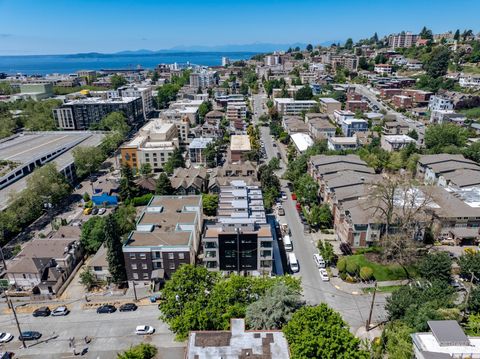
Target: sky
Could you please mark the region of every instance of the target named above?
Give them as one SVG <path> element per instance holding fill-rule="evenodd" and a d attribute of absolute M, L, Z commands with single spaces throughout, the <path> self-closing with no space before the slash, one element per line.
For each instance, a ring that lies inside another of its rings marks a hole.
<path fill-rule="evenodd" d="M 425 25 L 436 33 L 467 28 L 480 32 L 480 0 L 474 0 L 246 0 L 170 0 L 0 0 L 0 55 L 63 54 L 85 52 L 98 52 L 109 53 L 118 51 L 143 49 L 158 50 L 181 46 L 203 45 L 207 46 L 261 43 L 289 44 L 298 42 L 317 44 L 327 41 L 343 41 L 351 36 L 355 40 L 372 36 L 375 31 L 381 36 L 404 30 L 417 32 Z"/>

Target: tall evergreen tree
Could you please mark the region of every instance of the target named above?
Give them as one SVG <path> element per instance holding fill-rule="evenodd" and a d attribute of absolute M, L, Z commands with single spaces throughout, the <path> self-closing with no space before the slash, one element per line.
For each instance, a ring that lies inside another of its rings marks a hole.
<path fill-rule="evenodd" d="M 170 179 L 169 179 L 167 174 L 163 172 L 162 172 L 156 182 L 156 188 L 155 193 L 158 195 L 171 195 L 173 194 L 174 190 L 171 185 Z"/>
<path fill-rule="evenodd" d="M 122 242 L 120 234 L 118 229 L 118 225 L 116 220 L 113 214 L 109 214 L 106 219 L 104 230 L 104 236 L 105 242 L 107 249 L 107 260 L 109 267 L 109 271 L 111 275 L 113 283 L 119 284 L 123 283 L 127 280 L 126 275 L 124 259 L 122 249 Z"/>
<path fill-rule="evenodd" d="M 121 170 L 121 174 L 120 187 L 119 194 L 122 200 L 130 199 L 134 197 L 138 194 L 138 189 L 134 181 L 134 175 L 132 170 L 127 164 L 126 166 L 122 166 Z"/>

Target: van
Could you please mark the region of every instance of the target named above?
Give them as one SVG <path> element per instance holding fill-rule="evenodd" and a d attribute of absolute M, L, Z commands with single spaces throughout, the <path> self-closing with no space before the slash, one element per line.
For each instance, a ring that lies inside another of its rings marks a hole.
<path fill-rule="evenodd" d="M 294 273 L 299 271 L 299 264 L 295 255 L 292 251 L 291 253 L 288 253 L 288 261 L 291 271 L 294 272 Z"/>
<path fill-rule="evenodd" d="M 293 247 L 291 239 L 289 235 L 285 235 L 287 236 L 284 236 L 283 240 L 285 251 L 287 251 L 289 252 L 293 250 Z"/>

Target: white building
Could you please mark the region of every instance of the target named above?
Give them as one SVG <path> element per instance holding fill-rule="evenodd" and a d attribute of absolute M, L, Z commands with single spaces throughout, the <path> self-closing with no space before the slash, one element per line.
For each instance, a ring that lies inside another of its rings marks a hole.
<path fill-rule="evenodd" d="M 329 150 L 334 150 L 338 151 L 345 150 L 353 150 L 358 148 L 358 141 L 356 136 L 351 136 L 353 137 L 329 137 L 328 139 L 328 143 L 327 145 Z"/>
<path fill-rule="evenodd" d="M 240 102 L 234 101 L 236 102 L 228 102 L 227 105 L 227 109 L 226 116 L 229 121 L 241 120 L 246 118 L 247 112 L 247 106 L 245 102 Z"/>
<path fill-rule="evenodd" d="M 356 116 L 355 115 L 353 112 L 349 111 L 339 110 L 335 110 L 333 114 L 334 119 L 336 124 L 340 125 L 347 119 L 352 119 Z"/>
<path fill-rule="evenodd" d="M 415 359 L 452 358 L 461 358 L 480 359 L 480 337 L 467 337 L 457 321 L 453 320 L 433 320 L 427 322 L 431 332 L 421 333 L 415 333 L 411 335 L 413 344 Z"/>
<path fill-rule="evenodd" d="M 459 84 L 461 87 L 472 88 L 480 88 L 480 75 L 470 74 L 464 74 L 462 73 L 459 78 Z"/>
<path fill-rule="evenodd" d="M 268 55 L 266 56 L 265 57 L 265 65 L 268 66 L 272 66 L 279 65 L 280 63 L 280 56 L 276 55 Z"/>
<path fill-rule="evenodd" d="M 295 146 L 295 147 L 299 153 L 304 153 L 309 147 L 313 146 L 314 142 L 312 138 L 307 134 L 303 133 L 295 133 L 290 136 L 290 137 L 293 142 Z"/>
<path fill-rule="evenodd" d="M 406 135 L 384 135 L 381 139 L 381 147 L 385 150 L 389 152 L 401 150 L 409 144 L 412 143 L 416 143 L 416 140 Z"/>
<path fill-rule="evenodd" d="M 212 138 L 196 138 L 191 141 L 191 142 L 189 146 L 189 154 L 190 162 L 199 164 L 207 162 L 204 156 L 204 151 L 210 143 L 212 143 L 214 139 Z"/>
<path fill-rule="evenodd" d="M 225 67 L 229 65 L 230 65 L 230 59 L 227 57 L 222 57 L 222 66 Z"/>
<path fill-rule="evenodd" d="M 454 107 L 453 102 L 451 99 L 447 98 L 437 95 L 432 95 L 429 100 L 428 108 L 430 111 L 447 110 L 453 110 Z"/>
<path fill-rule="evenodd" d="M 390 75 L 392 72 L 392 66 L 388 64 L 376 64 L 374 67 L 374 71 L 379 74 L 382 75 Z"/>
<path fill-rule="evenodd" d="M 291 98 L 275 98 L 274 101 L 277 110 L 279 114 L 283 116 L 294 115 L 300 115 L 303 111 L 307 111 L 318 104 L 315 100 L 295 100 Z"/>
<path fill-rule="evenodd" d="M 193 88 L 203 87 L 201 88 L 211 87 L 215 85 L 216 83 L 216 73 L 217 72 L 204 69 L 203 69 L 198 72 L 192 73 L 190 76 L 190 86 L 195 87 Z"/>

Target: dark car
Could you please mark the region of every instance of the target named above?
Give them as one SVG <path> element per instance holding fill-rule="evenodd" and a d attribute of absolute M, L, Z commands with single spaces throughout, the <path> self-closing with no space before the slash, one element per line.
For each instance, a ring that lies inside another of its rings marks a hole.
<path fill-rule="evenodd" d="M 45 317 L 50 316 L 51 312 L 51 310 L 47 307 L 40 307 L 33 312 L 33 316 L 36 317 Z"/>
<path fill-rule="evenodd" d="M 137 305 L 133 303 L 127 303 L 122 305 L 121 305 L 119 309 L 120 312 L 133 311 L 135 311 L 137 309 Z"/>
<path fill-rule="evenodd" d="M 39 338 L 43 335 L 39 332 L 35 331 L 23 331 L 19 337 L 19 340 L 23 340 L 27 341 L 30 340 L 34 340 L 41 339 Z"/>
<path fill-rule="evenodd" d="M 97 215 L 99 213 L 99 209 L 95 207 L 94 209 L 93 207 L 91 214 L 93 215 Z"/>
<path fill-rule="evenodd" d="M 97 308 L 97 313 L 99 314 L 110 313 L 114 313 L 116 311 L 116 307 L 112 305 L 103 305 Z"/>

